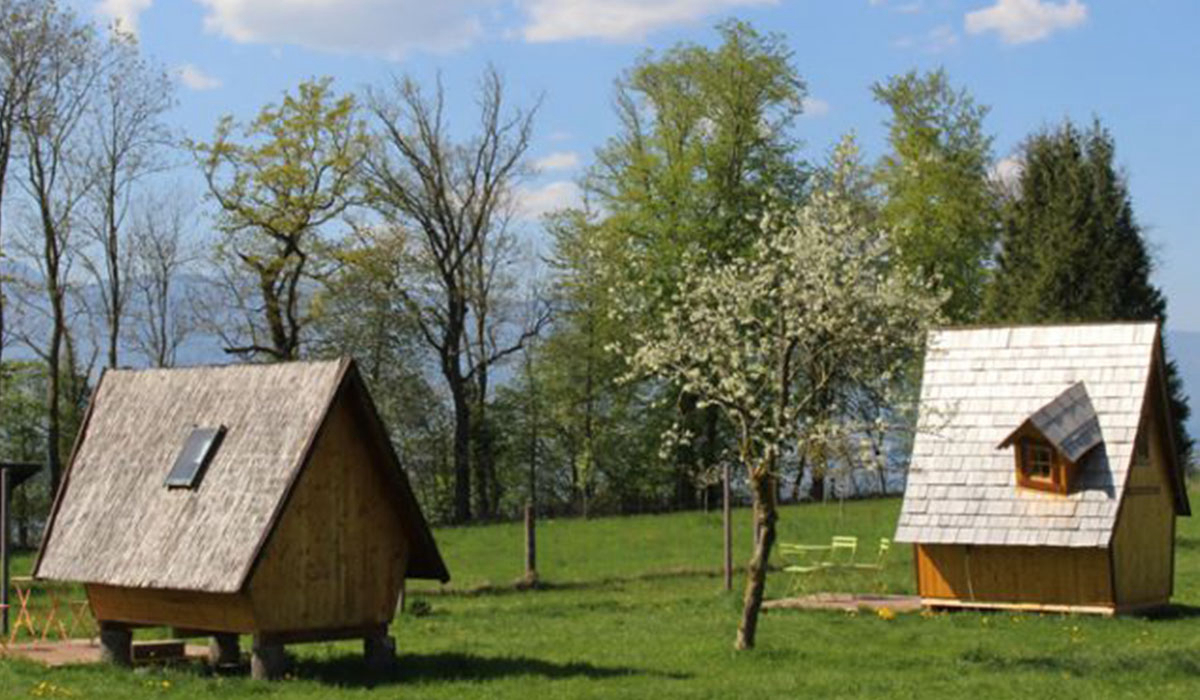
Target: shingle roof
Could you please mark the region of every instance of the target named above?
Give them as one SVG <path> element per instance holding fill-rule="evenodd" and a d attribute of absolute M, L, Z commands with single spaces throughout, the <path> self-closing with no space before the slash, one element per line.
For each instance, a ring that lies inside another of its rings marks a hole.
<path fill-rule="evenodd" d="M 1026 424 L 1032 426 L 1062 454 L 1073 463 L 1078 463 L 1087 452 L 1102 443 L 1099 421 L 1086 390 L 1085 384 L 1081 381 L 1076 383 L 1035 412 L 1019 427 L 1007 436 L 997 448 L 1007 448 Z"/>
<path fill-rule="evenodd" d="M 369 402 L 352 362 L 348 360 L 133 371 L 106 371 L 92 400 L 81 437 L 59 494 L 36 569 L 38 577 L 123 586 L 226 592 L 240 590 L 309 452 L 338 390 L 351 384 L 362 401 Z M 227 431 L 194 489 L 168 489 L 163 480 L 193 427 L 225 425 Z M 396 497 L 406 506 L 405 527 L 415 537 L 411 577 L 446 578 L 444 566 L 400 468 L 395 462 Z"/>
<path fill-rule="evenodd" d="M 928 343 L 921 394 L 920 428 L 914 443 L 906 490 L 895 539 L 902 542 L 1089 547 L 1107 547 L 1113 532 L 1156 349 L 1157 323 L 1137 323 L 946 330 L 932 333 Z M 1067 496 L 1016 488 L 1013 450 L 996 448 L 1020 424 L 1081 383 L 1097 420 L 1102 443 L 1083 458 L 1077 480 Z"/>

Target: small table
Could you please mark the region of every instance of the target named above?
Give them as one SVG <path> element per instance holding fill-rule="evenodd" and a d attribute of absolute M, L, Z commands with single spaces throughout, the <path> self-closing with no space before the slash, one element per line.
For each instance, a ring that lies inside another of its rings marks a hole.
<path fill-rule="evenodd" d="M 9 644 L 14 642 L 19 631 L 24 628 L 34 640 L 46 641 L 53 630 L 61 640 L 68 640 L 75 631 L 87 631 L 89 638 L 94 637 L 94 628 L 86 618 L 90 616 L 90 610 L 86 600 L 72 600 L 69 596 L 71 585 L 54 581 L 36 580 L 27 576 L 12 578 L 12 587 L 18 598 L 18 610 L 15 623 L 10 633 Z M 39 587 L 47 593 L 49 605 L 42 626 L 40 637 L 30 607 L 33 592 Z"/>
<path fill-rule="evenodd" d="M 28 632 L 31 638 L 36 639 L 37 633 L 29 607 L 33 591 L 33 580 L 29 577 L 12 577 L 11 582 L 12 589 L 16 593 L 18 602 L 18 611 L 7 642 L 11 645 L 15 640 L 19 631 L 24 627 Z"/>

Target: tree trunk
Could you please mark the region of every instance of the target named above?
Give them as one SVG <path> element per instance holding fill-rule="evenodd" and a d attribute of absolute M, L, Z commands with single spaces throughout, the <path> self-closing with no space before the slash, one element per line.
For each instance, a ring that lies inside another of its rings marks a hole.
<path fill-rule="evenodd" d="M 742 618 L 738 628 L 735 648 L 742 650 L 754 648 L 755 644 L 757 625 L 764 594 L 769 557 L 776 535 L 775 529 L 777 517 L 776 511 L 774 478 L 768 473 L 760 477 L 752 479 L 752 490 L 754 502 L 755 529 L 758 535 L 754 551 L 749 563 L 744 596 Z"/>
<path fill-rule="evenodd" d="M 697 505 L 697 488 L 693 478 L 696 473 L 698 451 L 693 440 L 680 445 L 676 451 L 675 498 L 675 508 L 682 510 L 694 510 Z M 694 428 L 697 414 L 697 396 L 686 393 L 680 398 L 679 409 L 679 422 L 690 429 Z"/>
<path fill-rule="evenodd" d="M 470 413 L 465 388 L 460 377 L 457 382 L 448 374 L 454 409 L 454 441 L 453 450 L 454 472 L 454 522 L 463 523 L 470 521 L 471 517 L 470 431 Z"/>
<path fill-rule="evenodd" d="M 48 469 L 51 482 L 51 494 L 57 494 L 62 472 L 60 452 L 61 427 L 61 351 L 65 322 L 65 313 L 63 308 L 62 291 L 57 282 L 57 261 L 51 271 L 47 273 L 49 291 L 53 315 L 50 342 L 47 354 L 47 421 L 46 444 Z"/>
<path fill-rule="evenodd" d="M 818 474 L 814 466 L 812 473 L 811 483 L 809 493 L 810 500 L 817 502 L 823 502 L 825 495 L 825 476 Z"/>

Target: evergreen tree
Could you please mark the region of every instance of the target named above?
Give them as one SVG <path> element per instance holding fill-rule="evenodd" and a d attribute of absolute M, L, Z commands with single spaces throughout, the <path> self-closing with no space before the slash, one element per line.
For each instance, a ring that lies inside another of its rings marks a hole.
<path fill-rule="evenodd" d="M 1154 265 L 1134 213 L 1125 178 L 1114 165 L 1115 144 L 1110 133 L 1097 121 L 1084 130 L 1069 121 L 1033 135 L 1024 145 L 1022 170 L 1014 192 L 1004 205 L 1001 250 L 994 279 L 986 296 L 986 316 L 1002 322 L 1071 322 L 1166 319 L 1166 301 L 1160 290 L 1149 281 Z M 1176 430 L 1176 446 L 1183 464 L 1188 463 L 1192 442 L 1185 425 L 1190 412 L 1175 363 L 1166 363 L 1167 386 Z"/>

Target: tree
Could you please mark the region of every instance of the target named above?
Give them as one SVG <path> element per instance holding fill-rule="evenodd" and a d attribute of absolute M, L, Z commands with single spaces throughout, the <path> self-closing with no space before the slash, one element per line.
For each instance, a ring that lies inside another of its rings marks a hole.
<path fill-rule="evenodd" d="M 554 243 L 549 261 L 554 276 L 550 295 L 555 322 L 537 352 L 537 385 L 542 388 L 543 418 L 555 435 L 562 461 L 568 466 L 572 498 L 577 510 L 586 516 L 595 496 L 615 498 L 617 509 L 625 511 L 660 483 L 662 461 L 653 440 L 640 439 L 640 433 L 657 436 L 663 420 L 652 413 L 668 413 L 672 407 L 654 407 L 655 388 L 647 383 L 622 383 L 620 379 L 627 369 L 624 359 L 609 347 L 628 338 L 626 326 L 610 312 L 618 305 L 613 280 L 618 241 L 605 230 L 605 224 L 584 210 L 564 210 L 547 217 L 544 224 Z M 673 487 L 671 476 L 661 480 Z"/>
<path fill-rule="evenodd" d="M 611 248 L 622 252 L 605 260 L 619 273 L 611 276 L 624 306 L 641 310 L 626 317 L 631 330 L 657 323 L 660 309 L 694 270 L 694 263 L 723 264 L 748 252 L 761 232 L 744 222 L 761 217 L 766 195 L 800 198 L 804 173 L 794 156 L 798 143 L 790 131 L 802 108 L 805 86 L 792 62 L 792 54 L 781 34 L 761 34 L 744 22 L 728 21 L 716 26 L 722 40 L 715 49 L 683 43 L 658 56 L 647 54 L 616 83 L 616 107 L 621 131 L 600 149 L 584 186 L 607 216 L 604 227 L 617 240 Z M 694 396 L 682 395 L 678 405 L 691 431 L 703 435 L 698 455 L 688 443 L 677 453 L 677 504 L 695 506 L 695 474 L 716 461 L 723 449 L 716 410 L 697 411 Z"/>
<path fill-rule="evenodd" d="M 357 171 L 367 151 L 367 136 L 357 117 L 354 97 L 335 95 L 329 78 L 301 83 L 294 94 L 286 94 L 279 105 L 266 105 L 252 122 L 240 129 L 242 142 L 232 140 L 238 125 L 228 115 L 219 122 L 212 144 L 191 142 L 190 147 L 203 172 L 210 194 L 220 208 L 218 225 L 224 237 L 218 248 L 219 259 L 229 273 L 227 279 L 242 316 L 236 337 L 231 337 L 219 319 L 215 325 L 226 342 L 225 352 L 280 361 L 298 358 L 311 316 L 305 304 L 309 292 L 304 283 L 311 279 L 322 252 L 321 229 L 356 203 Z"/>
<path fill-rule="evenodd" d="M 496 469 L 494 431 L 488 412 L 493 367 L 522 349 L 527 341 L 537 336 L 549 320 L 549 310 L 536 292 L 536 283 L 531 274 L 522 282 L 535 291 L 523 301 L 515 297 L 519 283 L 515 274 L 520 255 L 515 238 L 507 227 L 513 213 L 511 191 L 508 208 L 497 210 L 492 224 L 484 233 L 467 259 L 464 278 L 468 292 L 469 321 L 465 333 L 465 355 L 468 365 L 467 376 L 472 379 L 474 404 L 471 416 L 474 476 L 476 493 L 476 516 L 487 519 L 495 515 L 500 503 L 501 485 Z"/>
<path fill-rule="evenodd" d="M 891 152 L 881 159 L 876 173 L 886 196 L 882 211 L 883 222 L 893 233 L 901 262 L 922 275 L 936 279 L 940 287 L 949 291 L 945 313 L 952 322 L 966 322 L 977 318 L 998 231 L 998 199 L 989 178 L 992 139 L 982 131 L 988 108 L 976 103 L 964 89 L 954 89 L 944 69 L 922 74 L 912 71 L 871 87 L 876 100 L 891 110 L 888 139 Z"/>
<path fill-rule="evenodd" d="M 0 414 L 5 417 L 0 423 L 0 453 L 6 461 L 39 462 L 46 453 L 45 434 L 43 428 L 46 388 L 45 366 L 37 362 L 8 360 L 0 364 Z M 21 486 L 12 497 L 17 547 L 29 547 L 34 540 L 33 535 L 39 521 L 43 522 L 53 496 L 48 487 L 49 479 L 38 478 Z"/>
<path fill-rule="evenodd" d="M 504 82 L 492 67 L 483 74 L 478 93 L 479 116 L 476 133 L 459 142 L 451 138 L 444 108 L 444 93 L 440 80 L 430 96 L 410 77 L 394 77 L 390 89 L 371 91 L 369 103 L 380 133 L 365 167 L 369 204 L 390 226 L 416 234 L 407 268 L 414 274 L 399 290 L 428 346 L 434 351 L 453 404 L 454 440 L 454 519 L 460 523 L 471 519 L 471 396 L 478 369 L 519 348 L 528 334 L 523 330 L 516 341 L 504 348 L 484 352 L 472 363 L 468 353 L 468 325 L 474 312 L 486 313 L 487 300 L 479 297 L 480 287 L 469 277 L 471 265 L 491 259 L 514 191 L 522 176 L 536 109 L 508 109 L 504 96 Z"/>
<path fill-rule="evenodd" d="M 0 0 L 0 62 L 0 266 L 5 259 L 3 215 L 9 168 L 17 140 L 21 117 L 26 111 L 27 104 L 37 85 L 50 42 L 51 19 L 57 15 L 57 5 L 39 0 Z M 6 323 L 6 304 L 4 271 L 0 267 L 0 358 L 7 340 Z"/>
<path fill-rule="evenodd" d="M 323 279 L 314 301 L 319 312 L 313 326 L 312 354 L 318 357 L 354 356 L 401 459 L 427 512 L 444 520 L 449 511 L 448 489 L 444 488 L 448 433 L 448 418 L 441 401 L 427 379 L 422 340 L 414 320 L 403 302 L 402 290 L 406 279 L 407 237 L 392 229 L 385 233 L 372 229 L 361 229 L 335 247 L 336 265 L 334 271 Z"/>
<path fill-rule="evenodd" d="M 750 485 L 758 538 L 749 566 L 736 645 L 740 650 L 753 647 L 777 518 L 776 499 L 780 457 L 787 447 L 797 443 L 802 451 L 844 452 L 843 443 L 859 440 L 866 426 L 856 424 L 858 402 L 885 402 L 922 351 L 926 327 L 937 318 L 941 299 L 890 262 L 893 246 L 881 229 L 863 225 L 857 201 L 832 188 L 822 188 L 801 208 L 786 202 L 763 217 L 758 238 L 748 255 L 723 264 L 695 269 L 672 299 L 658 327 L 636 334 L 630 356 L 634 367 L 669 379 L 698 398 L 701 405 L 715 405 L 735 427 L 738 455 Z M 835 182 L 862 178 L 853 144 L 840 147 L 832 168 Z M 837 374 L 805 372 L 812 357 L 827 358 L 826 366 L 839 366 Z M 811 412 L 812 405 L 829 391 L 836 391 L 835 410 Z"/>
<path fill-rule="evenodd" d="M 92 208 L 89 232 L 99 251 L 99 261 L 87 257 L 83 260 L 98 284 L 99 296 L 106 323 L 108 368 L 118 366 L 121 329 L 129 297 L 127 279 L 132 260 L 128 244 L 127 218 L 134 190 L 146 176 L 165 167 L 162 151 L 171 139 L 161 117 L 174 103 L 174 85 L 166 73 L 140 56 L 135 38 L 114 27 L 101 60 L 103 70 L 89 116 L 88 140 L 92 147 L 88 166 L 94 178 L 90 194 Z"/>
<path fill-rule="evenodd" d="M 76 376 L 73 362 L 63 367 L 64 349 L 69 358 L 75 354 L 69 342 L 67 300 L 71 257 L 74 251 L 75 215 L 92 184 L 81 166 L 83 146 L 80 142 L 80 127 L 87 114 L 99 75 L 99 44 L 93 28 L 69 10 L 60 10 L 54 3 L 44 4 L 31 28 L 37 59 L 32 92 L 23 100 L 17 119 L 25 170 L 22 186 L 32 205 L 34 239 L 29 245 L 40 271 L 50 319 L 49 337 L 38 351 L 47 363 L 47 460 L 52 489 L 57 489 L 62 471 L 62 378 Z"/>
<path fill-rule="evenodd" d="M 183 297 L 188 290 L 180 287 L 188 270 L 199 257 L 194 247 L 186 239 L 188 210 L 177 201 L 161 196 L 150 196 L 140 201 L 130 215 L 129 270 L 134 300 L 133 324 L 128 333 L 132 344 L 153 367 L 169 367 L 174 365 L 179 347 L 196 329 L 195 319 Z"/>
<path fill-rule="evenodd" d="M 1115 167 L 1115 141 L 1098 120 L 1085 130 L 1070 122 L 1033 134 L 1023 146 L 1020 175 L 1013 195 L 1004 204 L 1000 253 L 995 278 L 986 296 L 986 312 L 991 321 L 1028 323 L 1130 320 L 1166 320 L 1166 299 L 1151 281 L 1154 265 L 1133 210 L 1126 179 Z M 1167 363 L 1166 372 L 1180 464 L 1188 464 L 1192 443 L 1185 424 L 1190 411 L 1174 361 Z"/>

